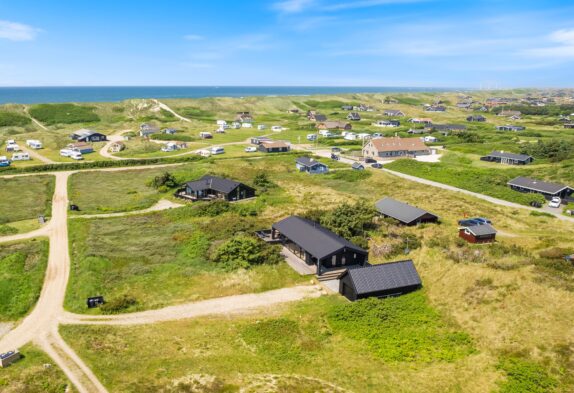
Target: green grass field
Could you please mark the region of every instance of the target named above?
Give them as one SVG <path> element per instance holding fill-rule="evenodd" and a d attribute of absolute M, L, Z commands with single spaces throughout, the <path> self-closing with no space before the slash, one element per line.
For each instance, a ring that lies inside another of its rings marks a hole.
<path fill-rule="evenodd" d="M 211 387 L 210 391 L 198 381 L 197 391 L 224 392 L 374 392 L 389 391 L 418 392 L 490 391 L 503 376 L 494 368 L 493 360 L 489 355 L 476 352 L 470 339 L 428 307 L 423 291 L 395 299 L 376 301 L 371 315 L 363 314 L 358 309 L 365 309 L 363 302 L 350 304 L 335 295 L 255 314 L 233 318 L 205 318 L 147 326 L 122 328 L 65 326 L 60 329 L 64 337 L 94 369 L 109 389 L 115 392 L 145 392 L 160 391 L 171 384 L 196 379 Z M 373 339 L 389 350 L 399 350 L 404 345 L 419 345 L 422 353 L 431 357 L 399 356 L 395 359 L 388 358 L 387 351 L 380 351 L 372 347 Z M 377 331 L 370 341 L 358 333 L 364 328 L 376 330 L 375 323 L 388 325 L 388 331 Z M 446 347 L 434 345 L 446 339 L 451 343 Z M 139 343 L 151 341 L 155 344 L 142 347 Z M 466 338 L 462 341 L 452 339 L 456 334 Z"/>
<path fill-rule="evenodd" d="M 55 180 L 53 176 L 49 175 L 41 175 L 37 176 L 30 176 L 11 178 L 0 178 L 0 190 L 2 190 L 2 198 L 0 201 L 0 224 L 7 223 L 35 218 L 41 214 L 48 216 L 51 214 L 51 203 Z"/>
<path fill-rule="evenodd" d="M 47 264 L 49 243 L 43 239 L 8 245 L 0 245 L 0 321 L 12 321 L 17 320 L 27 314 L 34 306 L 40 294 Z"/>
<path fill-rule="evenodd" d="M 63 373 L 46 354 L 31 344 L 28 344 L 20 349 L 23 358 L 9 367 L 0 369 L 0 390 L 4 393 L 73 393 L 77 391 L 69 382 Z"/>

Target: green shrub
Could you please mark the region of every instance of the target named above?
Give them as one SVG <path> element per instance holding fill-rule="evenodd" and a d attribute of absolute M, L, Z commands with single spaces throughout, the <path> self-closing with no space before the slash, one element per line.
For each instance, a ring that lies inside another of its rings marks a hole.
<path fill-rule="evenodd" d="M 0 234 L 1 236 L 5 236 L 14 234 L 18 233 L 18 230 L 15 228 L 8 225 L 0 225 Z"/>
<path fill-rule="evenodd" d="M 20 127 L 25 126 L 31 123 L 31 119 L 28 117 L 17 113 L 5 111 L 0 111 L 0 127 L 12 126 L 16 127 Z"/>
<path fill-rule="evenodd" d="M 500 393 L 547 393 L 553 391 L 557 385 L 557 381 L 552 377 L 539 365 L 531 361 L 517 358 L 503 358 L 499 363 L 497 368 L 505 372 L 507 376 L 506 380 L 500 383 Z"/>
<path fill-rule="evenodd" d="M 128 294 L 124 294 L 119 297 L 115 298 L 108 302 L 107 302 L 100 307 L 102 314 L 114 314 L 119 313 L 134 306 L 138 304 L 138 302 L 136 298 Z"/>
<path fill-rule="evenodd" d="M 179 186 L 178 182 L 174 175 L 168 172 L 164 172 L 163 174 L 155 177 L 147 183 L 148 186 L 153 188 L 162 190 L 167 192 L 167 189 L 171 189 Z"/>
<path fill-rule="evenodd" d="M 445 324 L 439 314 L 428 305 L 424 292 L 418 291 L 403 296 L 383 299 L 370 298 L 350 303 L 334 306 L 328 313 L 328 319 L 334 331 L 342 333 L 360 342 L 372 351 L 374 355 L 388 362 L 417 362 L 428 363 L 438 361 L 452 362 L 474 352 L 471 339 L 466 333 L 456 331 Z"/>
<path fill-rule="evenodd" d="M 73 104 L 40 104 L 32 106 L 29 110 L 29 113 L 35 118 L 46 125 L 65 124 L 84 123 L 99 122 L 100 120 L 99 116 L 94 112 L 95 107 L 81 106 Z"/>
<path fill-rule="evenodd" d="M 193 141 L 197 138 L 187 135 L 181 134 L 175 133 L 177 134 L 165 134 L 161 133 L 163 134 L 152 134 L 150 139 L 159 140 L 176 141 L 189 142 Z"/>
<path fill-rule="evenodd" d="M 231 271 L 241 268 L 246 269 L 254 265 L 267 264 L 272 264 L 276 263 L 280 260 L 278 248 L 265 245 L 262 241 L 252 236 L 242 235 L 238 235 L 226 241 L 220 245 L 212 256 L 212 260 L 222 267 L 224 270 Z"/>

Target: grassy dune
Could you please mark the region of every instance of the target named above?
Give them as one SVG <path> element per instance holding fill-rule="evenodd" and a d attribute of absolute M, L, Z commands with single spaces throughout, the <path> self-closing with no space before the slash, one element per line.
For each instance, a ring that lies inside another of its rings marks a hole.
<path fill-rule="evenodd" d="M 48 175 L 26 177 L 6 178 L 0 178 L 0 190 L 2 190 L 2 197 L 0 200 L 0 224 L 35 218 L 41 214 L 49 216 L 51 213 L 51 202 L 55 181 L 53 176 Z"/>

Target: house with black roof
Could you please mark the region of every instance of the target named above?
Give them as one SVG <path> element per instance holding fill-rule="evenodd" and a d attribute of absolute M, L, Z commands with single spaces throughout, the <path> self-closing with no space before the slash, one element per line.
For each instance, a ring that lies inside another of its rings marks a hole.
<path fill-rule="evenodd" d="M 271 236 L 270 242 L 278 239 L 285 247 L 308 265 L 312 265 L 316 266 L 318 277 L 326 270 L 325 269 L 346 267 L 356 265 L 364 265 L 368 259 L 368 252 L 317 223 L 307 219 L 297 216 L 290 216 L 272 225 Z"/>
<path fill-rule="evenodd" d="M 481 157 L 480 160 L 484 161 L 493 162 L 511 165 L 525 165 L 530 163 L 534 161 L 533 157 L 529 155 L 523 154 L 510 153 L 502 151 L 493 151 L 486 156 Z"/>
<path fill-rule="evenodd" d="M 362 267 L 350 268 L 340 276 L 339 287 L 339 292 L 348 299 L 352 301 L 370 297 L 382 297 L 395 296 L 408 293 L 416 290 L 422 287 L 422 283 L 417 271 L 412 260 L 400 261 L 375 265 L 367 265 Z"/>
<path fill-rule="evenodd" d="M 550 199 L 553 197 L 559 197 L 566 201 L 571 200 L 574 192 L 574 188 L 558 183 L 552 183 L 520 176 L 510 180 L 507 184 L 513 190 L 526 193 L 538 193 L 543 195 L 546 199 Z"/>
<path fill-rule="evenodd" d="M 184 188 L 180 189 L 174 196 L 191 200 L 216 200 L 235 201 L 255 197 L 255 189 L 237 181 L 210 175 L 206 175 L 198 180 L 187 182 Z"/>
<path fill-rule="evenodd" d="M 526 129 L 527 128 L 523 126 L 511 125 L 504 125 L 502 126 L 496 126 L 496 129 L 499 131 L 522 131 Z"/>
<path fill-rule="evenodd" d="M 365 169 L 364 165 L 358 162 L 353 162 L 352 166 L 350 167 L 354 170 L 363 170 Z"/>
<path fill-rule="evenodd" d="M 427 211 L 396 200 L 388 197 L 377 201 L 374 207 L 384 216 L 393 218 L 406 225 L 414 225 L 423 223 L 436 222 L 438 221 L 439 217 Z"/>
<path fill-rule="evenodd" d="M 321 174 L 329 172 L 329 167 L 327 165 L 315 160 L 315 159 L 308 157 L 300 157 L 296 159 L 296 168 L 301 172 L 306 172 L 312 174 Z"/>
<path fill-rule="evenodd" d="M 81 129 L 74 132 L 70 135 L 71 139 L 80 142 L 95 142 L 106 141 L 107 139 L 106 135 L 100 133 L 93 130 L 85 129 Z"/>
<path fill-rule="evenodd" d="M 390 110 L 386 110 L 382 113 L 386 116 L 399 117 L 404 117 L 405 115 L 405 113 L 400 110 L 394 110 L 388 109 Z"/>
<path fill-rule="evenodd" d="M 471 115 L 466 118 L 466 121 L 471 122 L 486 122 L 487 119 L 484 116 L 480 115 Z"/>
<path fill-rule="evenodd" d="M 478 244 L 494 242 L 496 235 L 497 231 L 489 224 L 482 224 L 478 225 L 463 227 L 459 228 L 459 237 L 464 239 L 468 242 Z"/>

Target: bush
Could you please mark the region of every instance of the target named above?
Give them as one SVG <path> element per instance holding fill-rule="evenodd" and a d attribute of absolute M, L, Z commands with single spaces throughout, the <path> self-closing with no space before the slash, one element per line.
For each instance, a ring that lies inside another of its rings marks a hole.
<path fill-rule="evenodd" d="M 474 352 L 470 338 L 466 333 L 458 332 L 447 326 L 442 320 L 439 314 L 430 307 L 423 292 L 418 291 L 400 297 L 381 299 L 371 298 L 335 306 L 328 312 L 328 319 L 333 329 L 361 342 L 367 347 L 378 357 L 388 362 L 419 362 L 428 363 L 436 361 L 446 361 L 451 362 Z"/>
<path fill-rule="evenodd" d="M 221 266 L 225 270 L 231 271 L 242 268 L 246 269 L 252 266 L 266 263 L 271 264 L 277 263 L 280 259 L 277 247 L 269 247 L 259 240 L 252 236 L 242 235 L 238 235 L 223 243 L 218 247 L 212 257 L 212 260 Z"/>
<path fill-rule="evenodd" d="M 197 217 L 215 217 L 221 215 L 230 211 L 233 209 L 232 205 L 228 202 L 224 200 L 214 200 L 216 201 L 204 202 L 206 203 L 201 202 L 194 210 L 193 215 Z"/>
<path fill-rule="evenodd" d="M 95 107 L 82 106 L 71 104 L 40 104 L 32 106 L 29 110 L 30 115 L 47 125 L 63 124 L 86 123 L 101 121 L 99 117 L 94 111 Z"/>
<path fill-rule="evenodd" d="M 276 184 L 271 181 L 268 177 L 267 173 L 265 172 L 258 172 L 255 176 L 253 182 L 254 185 L 259 188 L 264 192 L 268 190 L 269 188 L 273 188 L 277 187 Z"/>
<path fill-rule="evenodd" d="M 100 307 L 102 313 L 107 314 L 114 314 L 119 313 L 129 308 L 138 304 L 137 298 L 127 294 L 123 295 L 113 299 L 111 301 L 107 302 Z"/>
<path fill-rule="evenodd" d="M 551 140 L 546 142 L 542 140 L 538 140 L 537 144 L 527 143 L 522 145 L 521 153 L 530 155 L 539 159 L 547 159 L 551 162 L 557 162 L 565 160 L 571 157 L 574 152 L 574 149 L 570 141 L 564 140 Z"/>
<path fill-rule="evenodd" d="M 190 142 L 195 140 L 196 138 L 193 137 L 188 135 L 181 134 L 175 133 L 177 134 L 152 134 L 150 138 L 156 140 L 178 141 L 186 142 Z"/>
<path fill-rule="evenodd" d="M 20 127 L 25 126 L 31 123 L 31 119 L 28 117 L 17 113 L 5 111 L 0 111 L 0 127 L 13 126 L 15 127 L 20 126 Z"/>
<path fill-rule="evenodd" d="M 159 189 L 163 191 L 167 191 L 167 189 L 175 188 L 179 185 L 174 175 L 173 175 L 168 172 L 164 172 L 163 174 L 155 177 L 150 181 L 149 181 L 147 185 L 155 189 Z"/>
<path fill-rule="evenodd" d="M 506 381 L 500 383 L 500 393 L 544 393 L 552 391 L 557 385 L 557 381 L 552 377 L 539 365 L 531 361 L 517 358 L 503 358 L 496 367 L 505 372 L 507 376 Z"/>
<path fill-rule="evenodd" d="M 18 233 L 18 230 L 15 228 L 8 225 L 0 225 L 0 234 L 1 236 L 5 236 L 14 234 Z"/>

